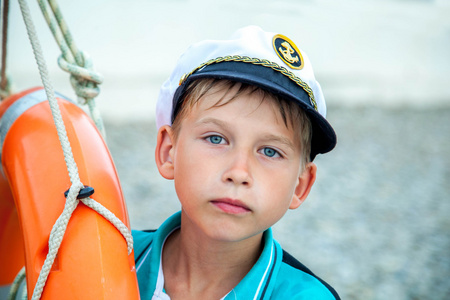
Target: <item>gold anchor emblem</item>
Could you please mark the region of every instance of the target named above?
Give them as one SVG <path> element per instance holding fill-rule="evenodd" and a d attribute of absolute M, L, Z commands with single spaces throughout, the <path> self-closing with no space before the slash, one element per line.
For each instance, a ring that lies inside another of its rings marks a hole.
<path fill-rule="evenodd" d="M 297 56 L 294 57 L 291 55 L 295 53 L 295 51 L 288 42 L 285 41 L 281 43 L 281 46 L 283 46 L 278 48 L 278 49 L 282 54 L 285 60 L 286 60 L 291 63 L 294 63 L 299 61 L 299 57 Z M 281 48 L 284 47 L 284 49 Z"/>
<path fill-rule="evenodd" d="M 295 69 L 302 69 L 304 65 L 303 58 L 300 51 L 296 46 L 290 39 L 283 35 L 278 34 L 273 37 L 272 43 L 273 48 L 282 61 L 284 61 L 290 68 Z"/>

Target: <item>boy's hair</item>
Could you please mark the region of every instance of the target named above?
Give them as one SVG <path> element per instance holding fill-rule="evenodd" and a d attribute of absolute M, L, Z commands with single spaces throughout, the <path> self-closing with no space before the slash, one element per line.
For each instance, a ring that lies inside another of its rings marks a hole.
<path fill-rule="evenodd" d="M 296 141 L 301 150 L 302 171 L 310 160 L 311 144 L 312 132 L 311 121 L 304 111 L 298 104 L 283 98 L 277 95 L 256 86 L 244 83 L 223 79 L 206 78 L 195 80 L 189 84 L 177 109 L 174 113 L 175 115 L 172 127 L 175 141 L 177 140 L 181 127 L 181 122 L 198 102 L 201 98 L 209 93 L 213 87 L 217 87 L 221 91 L 225 91 L 224 96 L 209 108 L 224 106 L 229 103 L 241 95 L 258 93 L 262 95 L 261 102 L 269 100 L 273 105 L 275 110 L 277 107 L 286 127 L 291 128 L 294 132 Z M 233 96 L 225 100 L 225 96 L 233 89 L 237 88 L 237 84 L 239 87 Z"/>

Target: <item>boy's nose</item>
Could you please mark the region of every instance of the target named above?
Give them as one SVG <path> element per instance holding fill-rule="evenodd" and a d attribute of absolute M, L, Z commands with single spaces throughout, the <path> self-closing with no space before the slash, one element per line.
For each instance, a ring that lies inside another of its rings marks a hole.
<path fill-rule="evenodd" d="M 242 153 L 238 153 L 229 160 L 229 164 L 226 169 L 223 175 L 223 181 L 231 183 L 237 185 L 252 186 L 253 181 L 250 170 L 250 159 L 248 154 Z"/>

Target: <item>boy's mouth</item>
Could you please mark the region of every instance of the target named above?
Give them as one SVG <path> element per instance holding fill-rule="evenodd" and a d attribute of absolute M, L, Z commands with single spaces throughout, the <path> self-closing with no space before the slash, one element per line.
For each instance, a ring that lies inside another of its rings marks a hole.
<path fill-rule="evenodd" d="M 213 205 L 221 210 L 226 213 L 233 214 L 242 214 L 250 212 L 251 210 L 246 204 L 239 200 L 232 199 L 228 198 L 221 198 L 223 199 L 218 199 L 211 201 Z"/>

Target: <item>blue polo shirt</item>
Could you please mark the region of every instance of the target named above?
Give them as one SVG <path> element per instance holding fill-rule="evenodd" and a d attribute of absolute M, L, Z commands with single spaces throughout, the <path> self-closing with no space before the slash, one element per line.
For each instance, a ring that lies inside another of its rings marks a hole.
<path fill-rule="evenodd" d="M 285 251 L 281 247 L 272 237 L 272 231 L 270 228 L 263 233 L 264 248 L 258 260 L 242 281 L 221 299 L 227 300 L 234 299 L 303 299 L 328 300 L 341 299 L 332 287 L 316 276 L 302 264 Z M 181 225 L 181 211 L 166 220 L 158 230 L 152 232 L 136 231 L 132 232 L 134 240 L 135 261 L 141 299 L 165 300 L 171 298 L 164 292 L 164 282 L 161 259 L 163 245 L 167 237 Z"/>

